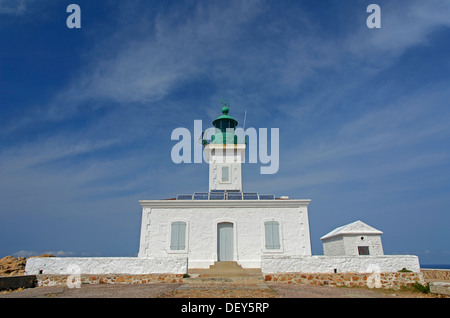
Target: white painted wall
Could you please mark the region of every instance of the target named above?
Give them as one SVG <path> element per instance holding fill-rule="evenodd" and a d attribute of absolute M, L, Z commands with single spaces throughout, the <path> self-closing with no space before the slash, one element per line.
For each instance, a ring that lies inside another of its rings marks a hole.
<path fill-rule="evenodd" d="M 381 236 L 379 235 L 370 235 L 361 234 L 357 235 L 344 235 L 344 243 L 346 254 L 344 255 L 353 255 L 358 256 L 358 246 L 368 246 L 370 255 L 377 256 L 384 254 L 382 249 Z"/>
<path fill-rule="evenodd" d="M 413 255 L 386 255 L 382 256 L 262 256 L 261 267 L 263 273 L 303 272 L 308 273 L 334 273 L 335 268 L 338 273 L 347 272 L 363 273 L 380 272 L 396 272 L 404 268 L 416 272 L 420 272 L 420 266 L 418 257 Z"/>
<path fill-rule="evenodd" d="M 209 191 L 214 190 L 237 190 L 242 191 L 242 174 L 241 163 L 243 162 L 245 155 L 245 150 L 246 146 L 242 144 L 237 145 L 231 144 L 232 145 L 210 144 L 205 147 L 205 157 L 209 164 Z M 229 181 L 222 181 L 222 167 L 228 167 L 229 171 Z"/>
<path fill-rule="evenodd" d="M 133 274 L 161 274 L 165 273 L 182 274 L 187 273 L 187 261 L 186 257 L 156 258 L 117 257 L 88 258 L 66 257 L 62 258 L 54 257 L 37 257 L 28 259 L 26 265 L 25 272 L 30 275 L 41 274 Z"/>
<path fill-rule="evenodd" d="M 330 256 L 345 255 L 345 248 L 342 235 L 337 237 L 332 237 L 326 240 L 323 240 L 323 251 L 324 255 Z"/>
<path fill-rule="evenodd" d="M 140 248 L 138 257 L 167 257 L 173 255 L 188 257 L 188 268 L 207 268 L 217 260 L 217 224 L 223 222 L 233 222 L 234 238 L 233 259 L 245 268 L 261 267 L 261 255 L 311 255 L 311 251 L 308 214 L 307 208 L 310 200 L 279 200 L 257 201 L 200 201 L 163 200 L 159 201 L 140 201 L 143 207 Z M 185 221 L 187 226 L 186 231 L 186 251 L 170 251 L 170 224 L 176 221 Z M 281 248 L 277 250 L 265 250 L 265 244 L 264 221 L 278 221 L 280 225 L 280 236 Z"/>
<path fill-rule="evenodd" d="M 323 245 L 324 255 L 329 256 L 335 256 L 342 255 L 355 256 L 359 255 L 358 250 L 358 246 L 368 246 L 370 255 L 375 256 L 380 255 L 384 255 L 381 238 L 381 236 L 379 235 L 359 234 L 347 234 L 343 235 L 335 236 L 327 239 L 323 239 Z"/>

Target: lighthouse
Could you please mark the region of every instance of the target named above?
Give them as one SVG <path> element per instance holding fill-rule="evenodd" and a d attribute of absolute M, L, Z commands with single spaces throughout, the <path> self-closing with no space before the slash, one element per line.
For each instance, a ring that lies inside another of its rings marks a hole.
<path fill-rule="evenodd" d="M 199 141 L 203 144 L 205 158 L 209 165 L 209 192 L 198 192 L 193 189 L 192 193 L 178 194 L 174 199 L 160 200 L 141 200 L 142 212 L 141 238 L 138 257 L 144 258 L 155 257 L 187 257 L 189 268 L 207 268 L 216 262 L 227 261 L 235 262 L 244 268 L 261 268 L 262 257 L 270 256 L 311 255 L 308 212 L 309 199 L 281 199 L 272 194 L 262 194 L 255 192 L 244 191 L 242 176 L 242 166 L 245 156 L 247 141 L 242 130 L 238 125 L 238 121 L 230 115 L 230 105 L 224 104 L 221 109 L 222 114 L 212 121 L 212 127 L 208 128 Z"/>

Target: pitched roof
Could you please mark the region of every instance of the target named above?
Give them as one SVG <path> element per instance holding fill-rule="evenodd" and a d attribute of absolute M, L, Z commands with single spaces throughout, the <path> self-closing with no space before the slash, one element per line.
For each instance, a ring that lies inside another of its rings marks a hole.
<path fill-rule="evenodd" d="M 321 240 L 329 238 L 340 235 L 351 234 L 382 234 L 383 232 L 376 229 L 366 224 L 359 220 L 354 222 L 337 228 L 325 235 L 320 238 Z"/>

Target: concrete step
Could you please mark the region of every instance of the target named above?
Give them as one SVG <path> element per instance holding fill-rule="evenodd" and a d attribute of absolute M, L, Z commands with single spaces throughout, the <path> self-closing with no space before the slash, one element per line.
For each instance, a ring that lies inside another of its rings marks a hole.
<path fill-rule="evenodd" d="M 439 294 L 443 295 L 450 296 L 450 282 L 446 281 L 447 282 L 431 282 L 430 285 L 430 292 L 435 294 Z"/>
<path fill-rule="evenodd" d="M 260 283 L 264 282 L 263 276 L 260 268 L 243 268 L 236 262 L 215 262 L 213 266 L 212 264 L 209 269 L 193 269 L 189 271 L 191 277 L 190 281 L 205 282 L 213 283 L 216 282 L 228 282 L 251 283 Z"/>
<path fill-rule="evenodd" d="M 211 269 L 225 270 L 232 269 L 242 269 L 241 265 L 234 261 L 218 261 L 213 264 L 215 265 L 211 265 L 210 268 Z"/>
<path fill-rule="evenodd" d="M 189 278 L 184 278 L 183 281 L 184 284 L 197 285 L 208 284 L 212 285 L 217 284 L 227 284 L 234 285 L 232 284 L 249 285 L 265 285 L 265 283 L 262 275 L 258 276 L 242 277 L 244 276 L 236 277 L 202 277 L 193 275 Z"/>
<path fill-rule="evenodd" d="M 230 261 L 225 262 L 215 262 L 213 266 L 212 264 L 209 269 L 205 270 L 201 273 L 200 272 L 200 277 L 245 277 L 262 274 L 260 269 L 244 269 L 236 262 Z"/>

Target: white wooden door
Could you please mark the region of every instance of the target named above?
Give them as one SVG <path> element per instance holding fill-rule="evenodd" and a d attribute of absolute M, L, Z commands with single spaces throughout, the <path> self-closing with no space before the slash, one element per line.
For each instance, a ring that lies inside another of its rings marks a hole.
<path fill-rule="evenodd" d="M 218 252 L 218 261 L 233 261 L 233 244 L 234 246 L 233 237 L 233 223 L 219 223 L 217 232 L 218 234 L 217 242 Z"/>

